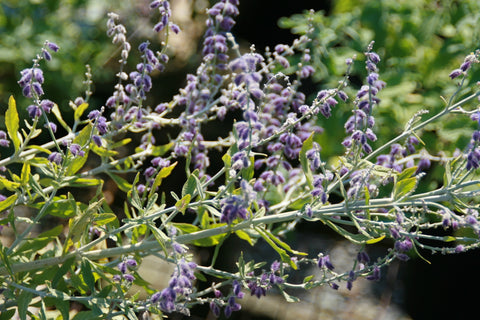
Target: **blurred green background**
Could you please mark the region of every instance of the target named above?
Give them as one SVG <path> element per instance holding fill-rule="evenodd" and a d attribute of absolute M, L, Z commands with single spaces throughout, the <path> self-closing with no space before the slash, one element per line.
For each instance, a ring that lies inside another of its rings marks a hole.
<path fill-rule="evenodd" d="M 46 39 L 61 46 L 59 52 L 54 54 L 51 62 L 42 61 L 41 66 L 45 74 L 44 90 L 49 99 L 56 102 L 63 111 L 72 114 L 67 102 L 85 94 L 86 86 L 82 83 L 85 79 L 86 64 L 90 64 L 94 83 L 91 103 L 92 107 L 99 108 L 111 94 L 116 80 L 115 75 L 118 71 L 119 49 L 112 44 L 106 33 L 107 12 L 116 12 L 120 17 L 119 22 L 126 27 L 128 40 L 132 45 L 131 56 L 127 70 L 133 70 L 138 62 L 137 47 L 142 41 L 149 40 L 152 44 L 152 49 L 160 50 L 163 38 L 152 31 L 152 27 L 159 19 L 158 10 L 150 10 L 149 6 L 150 0 L 125 1 L 111 0 L 1 0 L 0 5 L 0 80 L 0 115 L 4 113 L 9 96 L 13 94 L 20 108 L 21 115 L 26 116 L 25 107 L 30 103 L 21 95 L 21 91 L 17 83 L 21 70 L 32 66 L 32 60 L 40 51 Z M 192 69 L 195 62 L 196 45 L 203 31 L 203 21 L 205 8 L 210 4 L 205 1 L 172 1 L 173 13 L 173 20 L 180 24 L 185 32 L 170 41 L 170 53 L 174 58 L 165 74 L 156 74 L 156 81 L 163 81 L 162 89 L 155 92 L 157 98 L 167 99 L 177 91 L 183 80 L 177 74 L 185 75 L 185 68 Z M 5 124 L 0 119 L 1 127 Z"/>
<path fill-rule="evenodd" d="M 334 88 L 346 69 L 345 60 L 356 54 L 358 58 L 351 79 L 354 88 L 358 89 L 366 75 L 363 58 L 363 53 L 371 40 L 375 40 L 374 51 L 378 52 L 382 60 L 379 66 L 380 79 L 387 83 L 387 87 L 379 93 L 379 97 L 382 101 L 375 112 L 378 143 L 383 143 L 399 134 L 406 123 L 417 110 L 426 109 L 432 114 L 439 111 L 445 106 L 440 97 L 449 97 L 456 88 L 457 80 L 452 81 L 448 76 L 451 71 L 459 67 L 466 55 L 478 49 L 480 37 L 479 29 L 480 1 L 463 1 L 441 0 L 437 1 L 419 0 L 415 1 L 397 0 L 372 1 L 368 0 L 337 0 L 332 2 L 331 12 L 316 12 L 312 19 L 314 40 L 311 44 L 312 55 L 316 72 L 315 81 L 322 88 Z M 449 117 L 429 127 L 423 137 L 429 151 L 434 154 L 441 150 L 453 151 L 456 147 L 463 149 L 468 143 L 472 124 L 467 117 Z M 329 134 L 324 136 L 321 144 L 324 152 L 331 154 L 342 153 L 342 145 L 327 143 L 331 136 L 343 135 L 336 119 L 345 118 L 350 115 L 345 108 L 337 108 L 331 120 L 323 121 L 322 125 Z M 306 34 L 309 16 L 308 12 L 280 19 L 279 23 L 281 27 L 290 29 L 297 34 Z M 472 78 L 479 79 L 480 72 L 477 67 Z M 461 95 L 466 95 L 472 89 L 463 90 Z M 350 96 L 354 94 L 354 90 L 349 90 Z"/>

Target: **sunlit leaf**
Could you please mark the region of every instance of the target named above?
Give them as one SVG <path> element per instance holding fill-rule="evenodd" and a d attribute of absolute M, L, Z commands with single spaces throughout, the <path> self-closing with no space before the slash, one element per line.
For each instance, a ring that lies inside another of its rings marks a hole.
<path fill-rule="evenodd" d="M 186 194 L 183 198 L 177 201 L 175 205 L 175 208 L 183 214 L 184 214 L 189 204 L 191 199 L 191 195 L 190 194 Z"/>
<path fill-rule="evenodd" d="M 8 108 L 5 114 L 5 123 L 7 130 L 7 132 L 13 144 L 16 151 L 20 149 L 19 148 L 21 143 L 21 137 L 19 133 L 19 118 L 17 110 L 16 105 L 15 99 L 11 95 L 8 102 Z"/>
<path fill-rule="evenodd" d="M 176 162 L 171 165 L 167 167 L 163 167 L 159 172 L 155 178 L 150 190 L 149 195 L 150 197 L 155 191 L 156 193 L 157 188 L 160 186 L 163 179 L 169 176 L 177 164 L 177 162 Z"/>
<path fill-rule="evenodd" d="M 95 224 L 99 226 L 102 226 L 114 221 L 117 220 L 117 216 L 113 213 L 101 213 L 97 215 L 96 215 L 94 219 Z"/>
<path fill-rule="evenodd" d="M 126 180 L 115 174 L 108 172 L 107 173 L 111 179 L 112 178 L 119 188 L 121 190 L 124 192 L 127 192 L 131 190 L 132 186 L 131 184 L 126 181 Z"/>
<path fill-rule="evenodd" d="M 75 121 L 79 121 L 81 117 L 85 111 L 88 107 L 89 106 L 87 102 L 86 104 L 85 102 L 81 104 L 75 109 L 74 116 Z"/>
<path fill-rule="evenodd" d="M 71 132 L 71 129 L 64 120 L 62 116 L 62 114 L 57 104 L 54 104 L 51 111 L 55 116 L 58 122 L 67 132 Z"/>
<path fill-rule="evenodd" d="M 239 238 L 246 241 L 252 246 L 254 245 L 254 241 L 253 240 L 248 233 L 242 230 L 238 230 L 234 232 Z"/>
<path fill-rule="evenodd" d="M 9 197 L 2 201 L 0 201 L 0 212 L 2 212 L 5 210 L 9 208 L 14 204 L 17 199 L 17 195 L 15 194 L 10 196 Z"/>

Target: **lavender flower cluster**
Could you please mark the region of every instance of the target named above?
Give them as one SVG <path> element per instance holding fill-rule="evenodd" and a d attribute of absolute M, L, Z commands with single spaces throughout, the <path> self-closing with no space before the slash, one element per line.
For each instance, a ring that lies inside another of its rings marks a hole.
<path fill-rule="evenodd" d="M 381 61 L 377 53 L 373 52 L 373 42 L 368 46 L 366 54 L 366 67 L 368 74 L 366 80 L 367 84 L 362 86 L 356 95 L 354 103 L 355 107 L 352 114 L 345 124 L 345 132 L 350 135 L 341 143 L 348 149 L 348 153 L 353 155 L 356 152 L 359 152 L 368 154 L 372 152 L 372 148 L 368 142 L 377 140 L 376 134 L 372 130 L 375 124 L 374 118 L 372 114 L 374 107 L 381 101 L 377 96 L 380 90 L 385 87 L 385 82 L 379 79 L 377 64 Z M 357 151 L 358 149 L 362 151 Z"/>
<path fill-rule="evenodd" d="M 1 256 L 12 255 L 11 266 L 21 262 L 14 256 L 28 250 L 22 247 L 30 232 L 47 214 L 67 219 L 70 230 L 67 235 L 53 234 L 51 243 L 63 257 L 49 256 L 42 263 L 53 265 L 65 257 L 72 261 L 64 275 L 85 279 L 93 291 L 102 280 L 113 284 L 100 293 L 111 309 L 120 308 L 119 298 L 126 300 L 124 292 L 134 284 L 146 287 L 150 295 L 146 300 L 124 302 L 125 309 L 163 314 L 185 311 L 198 304 L 208 304 L 212 315 L 229 317 L 240 308 L 245 289 L 260 299 L 275 288 L 289 297 L 285 290 L 293 287 L 307 289 L 326 284 L 337 290 L 343 282 L 350 291 L 356 279 L 381 280 L 381 269 L 396 259 L 406 261 L 423 249 L 445 253 L 457 253 L 479 247 L 478 180 L 475 171 L 480 165 L 480 110 L 467 110 L 466 102 L 478 97 L 480 92 L 456 103 L 454 98 L 442 113 L 426 119 L 419 112 L 399 136 L 390 142 L 378 141 L 375 131 L 375 115 L 385 83 L 380 76 L 380 57 L 373 49 L 373 41 L 365 50 L 366 81 L 354 94 L 349 87 L 349 74 L 354 59 L 345 60 L 346 75 L 336 88 L 322 89 L 312 99 L 300 90 L 315 70 L 308 46 L 312 44 L 309 35 L 300 37 L 290 45 L 280 44 L 260 55 L 253 46 L 248 49 L 240 48 L 231 32 L 239 12 L 239 0 L 221 0 L 206 11 L 206 30 L 201 51 L 202 60 L 195 73 L 187 75 L 185 86 L 169 101 L 150 106 L 147 97 L 154 89 L 155 72 L 164 72 L 168 61 L 168 40 L 158 52 L 148 41 L 138 45 L 139 62 L 130 73 L 127 64 L 132 47 L 117 14 L 108 15 L 107 34 L 120 49 L 120 68 L 112 95 L 100 106 L 82 115 L 90 107 L 86 98 L 77 98 L 71 105 L 75 112 L 75 124 L 70 128 L 61 117 L 54 102 L 47 99 L 42 87 L 45 81 L 39 61 L 52 59 L 51 54 L 60 48 L 48 41 L 30 68 L 23 70 L 19 82 L 23 95 L 33 102 L 26 109 L 30 118 L 27 126 L 32 133 L 21 136 L 14 103 L 10 103 L 5 131 L 0 130 L 0 147 L 16 147 L 13 156 L 1 161 L 0 186 L 10 192 L 8 197 L 0 194 L 1 210 L 9 210 L 19 204 L 41 209 L 24 233 Z M 327 251 L 313 257 L 291 248 L 284 236 L 299 224 L 320 221 L 359 247 L 352 266 L 344 270 Z M 464 153 L 459 151 L 451 157 L 430 155 L 425 149 L 419 151 L 421 129 L 445 114 L 469 115 L 477 126 Z M 263 240 L 280 258 L 264 270 L 264 262 L 237 260 L 238 272 L 216 269 L 215 264 L 225 239 L 234 234 L 252 245 Z M 175 266 L 167 287 L 155 293 L 136 273 L 140 256 L 154 254 Z M 344 153 L 333 160 L 323 151 L 319 136 L 328 134 L 320 125 L 332 119 L 335 108 L 344 108 L 349 102 L 353 107 L 345 125 L 345 136 L 327 140 L 342 146 Z M 107 174 L 127 195 L 121 225 L 116 212 L 100 197 L 104 182 L 99 174 Z M 149 3 L 161 17 L 152 29 L 168 38 L 170 32 L 179 33 L 181 28 L 171 21 L 172 13 L 168 0 L 156 0 Z M 421 194 L 417 187 L 434 160 L 446 165 L 444 186 Z M 170 206 L 162 181 L 172 173 L 177 178 L 179 158 L 184 158 L 186 179 L 180 195 L 170 192 L 175 204 Z M 87 204 L 79 203 L 64 186 L 98 187 L 97 195 Z M 192 261 L 193 246 L 215 246 L 211 264 L 203 266 Z M 451 80 L 462 76 L 461 87 L 479 56 L 478 52 L 468 56 L 459 68 L 450 73 Z M 215 119 L 231 126 L 230 132 L 210 142 L 204 133 Z M 391 238 L 391 246 L 383 256 L 373 261 L 367 253 L 367 245 Z M 302 283 L 295 283 L 289 275 L 305 265 L 319 267 L 320 275 L 311 275 Z M 42 132 L 35 127 L 43 120 L 53 142 L 40 146 L 31 146 L 33 137 Z M 122 138 L 131 134 L 142 134 L 138 147 L 125 157 L 116 151 L 130 140 Z M 165 145 L 158 145 L 155 137 L 165 126 L 177 126 L 179 132 Z M 78 257 L 95 260 L 95 272 L 75 269 Z M 216 171 L 211 164 L 211 149 L 222 152 L 223 167 Z M 98 167 L 82 169 L 92 151 L 100 157 Z M 216 280 L 200 292 L 195 283 L 197 279 L 206 280 L 205 275 Z M 455 232 L 461 228 L 473 230 L 475 238 L 457 237 Z M 5 166 L 24 161 L 19 177 Z M 69 128 L 67 137 L 57 138 L 57 123 Z M 453 234 L 445 237 L 428 234 L 433 227 Z M 17 223 L 12 213 L 0 225 L 7 226 Z M 94 250 L 108 241 L 115 240 L 116 246 Z M 56 298 L 56 287 L 40 297 Z M 92 234 L 93 227 L 96 235 L 87 237 L 79 236 L 83 229 Z M 450 241 L 468 240 L 451 247 Z M 38 173 L 31 174 L 32 167 L 38 167 Z M 14 271 L 0 269 L 0 274 Z M 25 270 L 36 270 L 30 264 Z M 431 245 L 434 240 L 443 244 Z"/>
<path fill-rule="evenodd" d="M 193 282 L 196 278 L 194 274 L 194 271 L 197 266 L 194 262 L 187 262 L 182 259 L 176 263 L 178 264 L 170 280 L 168 287 L 152 295 L 150 299 L 151 303 L 155 305 L 158 304 L 161 309 L 166 312 L 171 312 L 176 310 L 178 301 L 181 297 L 188 298 L 189 294 L 192 293 Z"/>

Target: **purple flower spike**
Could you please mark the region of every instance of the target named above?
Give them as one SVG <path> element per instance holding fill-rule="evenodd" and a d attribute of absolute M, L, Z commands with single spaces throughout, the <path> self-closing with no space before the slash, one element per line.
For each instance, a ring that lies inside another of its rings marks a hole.
<path fill-rule="evenodd" d="M 78 144 L 71 144 L 70 148 L 70 152 L 73 154 L 71 155 L 83 157 L 85 154 L 85 153 L 82 149 L 81 151 L 81 146 Z"/>
<path fill-rule="evenodd" d="M 49 161 L 58 165 L 60 165 L 62 161 L 63 157 L 61 153 L 57 152 L 52 152 L 48 157 L 48 159 Z"/>
<path fill-rule="evenodd" d="M 318 267 L 321 268 L 326 268 L 330 270 L 333 270 L 334 268 L 333 264 L 330 261 L 329 255 L 324 255 L 326 256 L 320 256 L 318 260 Z"/>
<path fill-rule="evenodd" d="M 131 282 L 132 282 L 136 279 L 135 278 L 133 275 L 129 274 L 124 274 L 123 277 L 126 281 Z"/>
<path fill-rule="evenodd" d="M 455 79 L 456 78 L 462 74 L 463 74 L 463 71 L 460 69 L 456 69 L 452 71 L 449 75 L 449 76 L 451 79 Z"/>
<path fill-rule="evenodd" d="M 54 52 L 57 52 L 59 50 L 59 46 L 56 44 L 52 42 L 47 42 L 46 44 L 49 49 Z"/>

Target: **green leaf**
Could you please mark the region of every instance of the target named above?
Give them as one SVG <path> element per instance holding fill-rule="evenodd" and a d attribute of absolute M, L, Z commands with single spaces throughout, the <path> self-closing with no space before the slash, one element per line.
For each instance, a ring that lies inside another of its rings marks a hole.
<path fill-rule="evenodd" d="M 198 171 L 198 169 L 196 169 L 188 178 L 182 188 L 182 197 L 183 197 L 188 194 L 192 195 L 193 197 L 197 184 L 196 186 L 195 176 L 194 176 Z"/>
<path fill-rule="evenodd" d="M 57 287 L 57 286 L 59 282 L 66 273 L 70 271 L 72 266 L 75 262 L 76 261 L 75 257 L 73 257 L 65 261 L 55 274 L 55 275 L 52 280 L 52 287 Z"/>
<path fill-rule="evenodd" d="M 167 249 L 165 245 L 166 242 L 170 240 L 165 234 L 156 227 L 151 225 L 147 225 L 148 227 L 151 231 L 159 244 L 166 255 L 167 255 Z"/>
<path fill-rule="evenodd" d="M 109 145 L 109 146 L 112 150 L 122 146 L 124 146 L 131 142 L 133 140 L 130 138 L 126 138 Z"/>
<path fill-rule="evenodd" d="M 103 319 L 103 317 L 97 314 L 99 313 L 92 311 L 79 311 L 72 320 L 98 320 Z"/>
<path fill-rule="evenodd" d="M 90 147 L 93 152 L 101 157 L 112 157 L 118 155 L 118 152 L 114 150 L 105 148 L 104 147 L 100 147 L 94 143 L 91 143 Z"/>
<path fill-rule="evenodd" d="M 84 155 L 82 156 L 75 156 L 72 161 L 69 162 L 67 167 L 66 174 L 67 175 L 73 175 L 76 173 L 83 167 L 87 160 L 88 156 L 88 150 L 86 150 Z"/>
<path fill-rule="evenodd" d="M 205 195 L 204 191 L 202 187 L 202 183 L 199 178 L 197 173 L 197 175 L 194 175 L 195 180 L 197 187 L 196 187 L 198 194 L 198 195 L 201 200 L 205 199 Z"/>
<path fill-rule="evenodd" d="M 33 297 L 33 293 L 27 291 L 23 291 L 18 297 L 17 299 L 19 316 L 21 320 L 25 320 L 27 319 L 27 315 L 28 307 Z"/>
<path fill-rule="evenodd" d="M 71 239 L 71 242 L 64 246 L 64 252 L 67 252 L 70 246 L 79 242 L 81 238 L 85 233 L 85 229 L 90 225 L 94 214 L 94 210 L 89 208 L 93 205 L 90 205 L 88 210 L 82 211 L 77 208 L 77 213 L 75 217 L 70 218 L 69 223 L 69 231 L 67 239 Z"/>
<path fill-rule="evenodd" d="M 444 236 L 443 239 L 443 241 L 448 242 L 456 241 L 457 240 L 456 237 L 450 236 Z"/>
<path fill-rule="evenodd" d="M 60 312 L 61 316 L 59 316 L 55 319 L 61 319 L 68 320 L 70 319 L 69 315 L 70 305 L 70 301 L 62 299 L 45 298 L 44 301 L 47 306 L 54 306 L 56 310 Z M 45 318 L 48 319 L 50 318 Z"/>
<path fill-rule="evenodd" d="M 252 246 L 254 246 L 254 243 L 252 239 L 248 233 L 242 230 L 238 230 L 234 232 L 239 238 L 246 241 Z"/>
<path fill-rule="evenodd" d="M 417 166 L 415 166 L 408 168 L 404 169 L 401 173 L 399 173 L 397 177 L 397 181 L 403 180 L 404 179 L 411 178 L 414 173 L 416 172 L 417 168 Z"/>
<path fill-rule="evenodd" d="M 268 230 L 264 230 L 265 233 L 274 241 L 283 248 L 289 252 L 293 253 L 293 254 L 305 256 L 307 255 L 307 253 L 301 252 L 291 249 L 291 248 L 288 244 L 284 242 L 279 239 L 269 231 Z"/>
<path fill-rule="evenodd" d="M 225 234 L 219 234 L 221 235 L 210 236 L 210 237 L 194 240 L 190 242 L 189 243 L 196 246 L 203 247 L 209 247 L 214 246 L 220 243 L 226 236 Z"/>
<path fill-rule="evenodd" d="M 72 199 L 58 199 L 50 204 L 46 210 L 47 213 L 53 216 L 64 218 L 69 218 L 74 217 L 77 213 L 77 203 Z"/>
<path fill-rule="evenodd" d="M 170 142 L 170 143 L 164 145 L 158 146 L 154 146 L 152 152 L 152 156 L 161 156 L 163 155 L 174 146 L 174 142 Z"/>
<path fill-rule="evenodd" d="M 62 114 L 57 104 L 54 104 L 54 105 L 51 111 L 55 116 L 58 122 L 67 132 L 71 132 L 71 129 L 63 119 Z"/>
<path fill-rule="evenodd" d="M 0 212 L 2 212 L 9 208 L 13 205 L 14 205 L 17 198 L 17 195 L 15 194 L 10 196 L 4 200 L 0 202 Z"/>
<path fill-rule="evenodd" d="M 382 235 L 382 236 L 372 239 L 366 241 L 365 243 L 368 244 L 372 244 L 377 243 L 381 241 L 385 238 L 385 235 Z"/>
<path fill-rule="evenodd" d="M 191 199 L 191 195 L 190 194 L 186 194 L 184 197 L 176 202 L 175 207 L 177 210 L 183 214 L 184 214 L 189 204 Z"/>
<path fill-rule="evenodd" d="M 233 177 L 230 176 L 231 161 L 231 157 L 229 153 L 230 152 L 231 152 L 229 148 L 229 151 L 225 153 L 222 157 L 222 160 L 224 164 L 225 172 L 225 185 L 229 185 L 230 186 L 228 191 L 230 192 L 233 191 L 234 185 L 233 183 L 229 183 L 230 181 Z"/>
<path fill-rule="evenodd" d="M 445 170 L 443 177 L 443 184 L 445 187 L 449 187 L 451 185 L 452 181 L 452 171 L 451 173 L 452 166 L 451 168 L 452 164 L 449 160 L 444 166 Z"/>
<path fill-rule="evenodd" d="M 74 187 L 86 187 L 97 186 L 103 184 L 103 180 L 102 179 L 90 178 L 78 178 L 69 183 L 69 186 Z"/>
<path fill-rule="evenodd" d="M 367 186 L 364 186 L 365 202 L 365 204 L 367 209 L 365 211 L 367 220 L 369 220 L 371 219 L 370 210 L 369 202 L 370 200 L 370 192 Z"/>
<path fill-rule="evenodd" d="M 312 133 L 303 143 L 301 150 L 300 149 L 299 159 L 307 180 L 309 187 L 313 189 L 313 176 L 310 168 L 306 154 L 309 150 L 313 148 L 313 138 L 314 134 L 312 131 Z"/>
<path fill-rule="evenodd" d="M 37 238 L 29 239 L 25 239 L 22 243 L 15 251 L 12 255 L 13 256 L 21 254 L 26 255 L 37 253 L 37 252 L 45 247 L 52 241 L 56 238 L 54 237 L 35 237 Z"/>
<path fill-rule="evenodd" d="M 91 266 L 89 261 L 87 259 L 83 259 L 81 265 L 81 273 L 83 277 L 83 279 L 85 283 L 89 288 L 92 292 L 95 291 L 95 278 L 92 272 Z"/>
<path fill-rule="evenodd" d="M 81 117 L 85 111 L 88 107 L 89 106 L 87 102 L 86 104 L 85 102 L 81 104 L 75 109 L 74 116 L 75 121 L 79 121 Z"/>
<path fill-rule="evenodd" d="M 93 127 L 91 123 L 88 123 L 78 134 L 75 138 L 74 137 L 73 143 L 79 144 L 81 146 L 85 146 L 89 141 L 91 137 L 91 132 L 92 134 Z"/>
<path fill-rule="evenodd" d="M 345 238 L 356 244 L 365 244 L 368 240 L 372 240 L 372 237 L 369 237 L 363 234 L 355 234 L 351 233 L 339 226 L 335 224 L 331 221 L 329 220 L 325 220 L 324 223 L 326 224 L 336 232 Z"/>
<path fill-rule="evenodd" d="M 162 168 L 159 172 L 155 178 L 154 182 L 151 187 L 149 194 L 149 198 L 150 197 L 156 192 L 158 187 L 160 186 L 163 179 L 169 176 L 177 164 L 177 162 L 176 162 L 171 165 L 167 167 Z"/>
<path fill-rule="evenodd" d="M 300 302 L 300 299 L 297 297 L 291 295 L 287 293 L 283 290 L 281 290 L 282 294 L 287 302 L 291 303 L 295 303 Z"/>
<path fill-rule="evenodd" d="M 254 174 L 254 164 L 255 160 L 253 156 L 251 156 L 249 160 L 250 160 L 250 166 L 246 168 L 243 168 L 241 172 L 242 178 L 247 181 L 251 180 L 253 178 Z"/>
<path fill-rule="evenodd" d="M 194 225 L 186 223 L 172 223 L 172 224 L 174 227 L 182 232 L 182 234 L 187 234 L 199 231 L 201 230 L 200 228 Z"/>
<path fill-rule="evenodd" d="M 59 236 L 62 232 L 63 231 L 63 227 L 62 225 L 58 225 L 53 228 L 44 232 L 37 236 L 40 237 L 55 237 Z"/>
<path fill-rule="evenodd" d="M 125 192 L 129 192 L 133 186 L 130 184 L 124 179 L 108 171 L 107 170 L 107 174 L 112 178 L 119 188 L 121 190 Z"/>
<path fill-rule="evenodd" d="M 207 280 L 207 279 L 202 273 L 198 272 L 194 272 L 194 276 L 195 276 L 197 280 L 199 280 L 203 282 L 206 282 Z"/>
<path fill-rule="evenodd" d="M 113 221 L 117 220 L 117 216 L 115 214 L 111 213 L 102 213 L 95 216 L 94 221 L 97 224 L 95 225 L 101 226 L 105 225 Z"/>
<path fill-rule="evenodd" d="M 97 297 L 102 298 L 107 298 L 111 291 L 112 291 L 113 287 L 113 285 L 106 285 L 97 295 Z"/>
<path fill-rule="evenodd" d="M 8 250 L 7 248 L 3 247 L 2 243 L 0 241 L 0 260 L 2 263 L 2 264 L 6 269 L 11 276 L 12 274 L 12 279 L 13 277 L 13 270 L 12 272 L 9 256 L 7 252 Z"/>
<path fill-rule="evenodd" d="M 398 181 L 395 185 L 394 190 L 394 194 L 393 198 L 395 199 L 399 199 L 409 194 L 415 190 L 417 182 L 417 179 L 414 177 L 410 178 L 409 178 Z"/>
<path fill-rule="evenodd" d="M 243 250 L 242 252 L 241 250 L 240 255 L 238 259 L 238 262 L 236 263 L 239 271 L 240 277 L 243 278 L 245 277 L 245 262 L 243 256 Z"/>
<path fill-rule="evenodd" d="M 5 188 L 10 191 L 14 191 L 18 189 L 20 187 L 20 183 L 11 181 L 4 177 L 0 175 L 0 189 L 4 189 Z"/>
<path fill-rule="evenodd" d="M 217 235 L 204 238 L 191 241 L 191 242 L 188 243 L 195 245 L 195 246 L 206 247 L 214 246 L 220 243 L 226 236 L 226 234 L 219 234 L 221 235 Z M 181 234 L 187 234 L 200 231 L 201 230 L 199 227 L 186 223 L 173 223 L 171 224 L 183 233 Z M 212 228 L 225 225 L 226 224 L 216 224 L 209 226 Z"/>
<path fill-rule="evenodd" d="M 51 162 L 48 159 L 40 157 L 34 157 L 36 158 L 29 159 L 30 164 L 37 167 L 41 167 L 48 166 L 48 164 Z"/>
<path fill-rule="evenodd" d="M 16 105 L 15 99 L 11 95 L 8 102 L 8 108 L 5 114 L 5 123 L 7 130 L 7 132 L 13 144 L 16 152 L 18 151 L 21 143 L 21 136 L 18 131 L 19 131 L 19 118 L 17 110 Z"/>
<path fill-rule="evenodd" d="M 51 296 L 52 295 L 55 299 L 59 299 L 65 301 L 66 301 L 70 300 L 70 296 L 64 292 L 53 288 L 51 286 L 47 286 L 47 288 Z"/>
<path fill-rule="evenodd" d="M 265 231 L 257 227 L 255 227 L 255 229 L 262 237 L 279 255 L 282 261 L 288 264 L 295 270 L 297 270 L 297 268 L 296 264 L 292 261 L 291 257 L 287 254 L 285 250 L 277 246 L 276 244 L 269 236 Z"/>
<path fill-rule="evenodd" d="M 21 185 L 25 186 L 28 184 L 31 170 L 30 164 L 27 162 L 25 162 L 22 168 L 20 182 L 21 180 Z"/>
<path fill-rule="evenodd" d="M 16 311 L 14 310 L 16 309 L 8 309 L 0 314 L 0 320 L 7 320 L 12 319 Z"/>
<path fill-rule="evenodd" d="M 308 195 L 307 195 L 303 198 L 295 200 L 295 201 L 288 206 L 289 209 L 295 210 L 299 210 L 303 208 L 306 204 L 311 203 L 312 197 L 309 193 Z"/>

